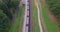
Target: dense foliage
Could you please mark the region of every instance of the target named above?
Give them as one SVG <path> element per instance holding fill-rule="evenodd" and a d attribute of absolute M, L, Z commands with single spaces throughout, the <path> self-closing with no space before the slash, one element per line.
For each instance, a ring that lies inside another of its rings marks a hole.
<path fill-rule="evenodd" d="M 0 0 L 0 32 L 8 32 L 10 25 L 12 22 L 13 14 L 10 9 L 13 8 L 12 11 L 14 10 L 15 12 L 14 8 L 15 10 L 17 8 L 19 4 L 19 0 Z"/>
<path fill-rule="evenodd" d="M 6 32 L 4 31 L 8 32 L 8 29 L 10 25 L 10 21 L 8 17 L 6 16 L 7 15 L 2 12 L 4 11 L 0 9 L 0 32 Z"/>
<path fill-rule="evenodd" d="M 60 0 L 46 0 L 52 13 L 59 19 L 60 19 Z"/>

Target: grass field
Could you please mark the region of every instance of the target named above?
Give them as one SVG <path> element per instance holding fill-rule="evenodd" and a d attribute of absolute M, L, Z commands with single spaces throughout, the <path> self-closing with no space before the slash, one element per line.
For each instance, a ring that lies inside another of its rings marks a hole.
<path fill-rule="evenodd" d="M 34 0 L 32 0 L 33 2 L 33 17 L 34 21 L 33 26 L 34 24 L 33 28 L 33 32 L 40 32 L 38 21 L 38 15 L 37 10 L 37 6 L 35 6 L 35 4 Z"/>
<path fill-rule="evenodd" d="M 23 19 L 24 7 L 20 7 L 20 9 L 18 13 L 18 16 L 14 25 L 12 25 L 10 31 L 8 32 L 19 32 L 20 31 L 21 32 L 22 30 Z"/>
<path fill-rule="evenodd" d="M 40 1 L 41 3 L 42 8 L 42 12 L 44 19 L 46 26 L 48 30 L 48 32 L 57 32 L 58 28 L 56 23 L 55 25 L 53 24 L 52 23 L 52 22 L 50 18 L 49 17 L 48 13 L 46 12 L 46 8 L 44 4 L 43 5 L 42 1 Z"/>

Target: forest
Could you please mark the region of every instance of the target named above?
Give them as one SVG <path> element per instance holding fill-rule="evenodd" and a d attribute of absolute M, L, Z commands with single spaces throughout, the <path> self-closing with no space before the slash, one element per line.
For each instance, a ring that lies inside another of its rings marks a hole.
<path fill-rule="evenodd" d="M 15 9 L 18 7 L 19 3 L 20 0 L 0 0 L 0 32 L 9 32 L 10 27 L 12 22 L 13 22 L 12 20 L 13 18 L 14 13 L 15 15 Z"/>
<path fill-rule="evenodd" d="M 59 25 L 58 25 L 60 28 L 60 0 L 46 0 L 46 1 L 48 5 L 49 10 L 53 13 L 52 14 L 56 17 L 58 21 L 57 21 Z"/>

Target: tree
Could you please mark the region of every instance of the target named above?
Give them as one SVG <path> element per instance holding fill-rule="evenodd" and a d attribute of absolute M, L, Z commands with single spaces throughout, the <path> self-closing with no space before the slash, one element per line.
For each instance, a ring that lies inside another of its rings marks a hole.
<path fill-rule="evenodd" d="M 3 10 L 0 9 L 0 32 L 7 32 L 9 28 L 10 24 L 10 20 L 9 19 L 6 15 L 6 14 L 3 13 Z"/>
<path fill-rule="evenodd" d="M 19 4 L 20 0 L 11 0 L 11 2 L 10 2 L 15 9 L 16 9 Z"/>
<path fill-rule="evenodd" d="M 0 3 L 0 9 L 4 10 L 3 11 L 3 13 L 4 13 L 11 19 L 12 19 L 12 15 L 10 11 L 9 10 L 8 6 L 1 0 Z"/>

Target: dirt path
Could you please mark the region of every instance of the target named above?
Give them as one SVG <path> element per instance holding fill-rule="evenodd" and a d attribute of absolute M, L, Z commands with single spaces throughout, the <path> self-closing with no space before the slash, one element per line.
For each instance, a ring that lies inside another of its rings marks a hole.
<path fill-rule="evenodd" d="M 32 0 L 28 0 L 30 1 L 30 32 L 33 32 L 33 7 Z"/>
<path fill-rule="evenodd" d="M 27 14 L 27 7 L 26 9 L 27 5 L 26 7 L 27 3 L 27 1 L 25 5 L 24 17 L 23 26 L 22 24 L 23 28 L 22 26 L 22 32 L 26 32 L 26 24 L 27 16 L 26 18 Z M 22 0 L 22 4 L 23 2 L 23 0 Z M 26 1 L 28 0 L 24 0 Z"/>
<path fill-rule="evenodd" d="M 43 29 L 41 24 L 40 13 L 40 9 L 39 9 L 37 0 L 35 0 L 35 5 L 37 6 L 38 14 L 38 21 L 40 29 L 40 32 L 43 32 Z"/>
<path fill-rule="evenodd" d="M 48 32 L 45 24 L 44 19 L 41 12 L 42 12 L 41 5 L 42 4 L 38 1 L 40 0 L 38 0 L 36 4 L 36 0 L 35 3 L 36 6 L 38 4 L 40 12 L 40 16 L 41 18 L 42 16 L 41 21 L 43 28 L 44 32 Z M 41 28 L 40 27 L 40 29 L 41 29 Z"/>

